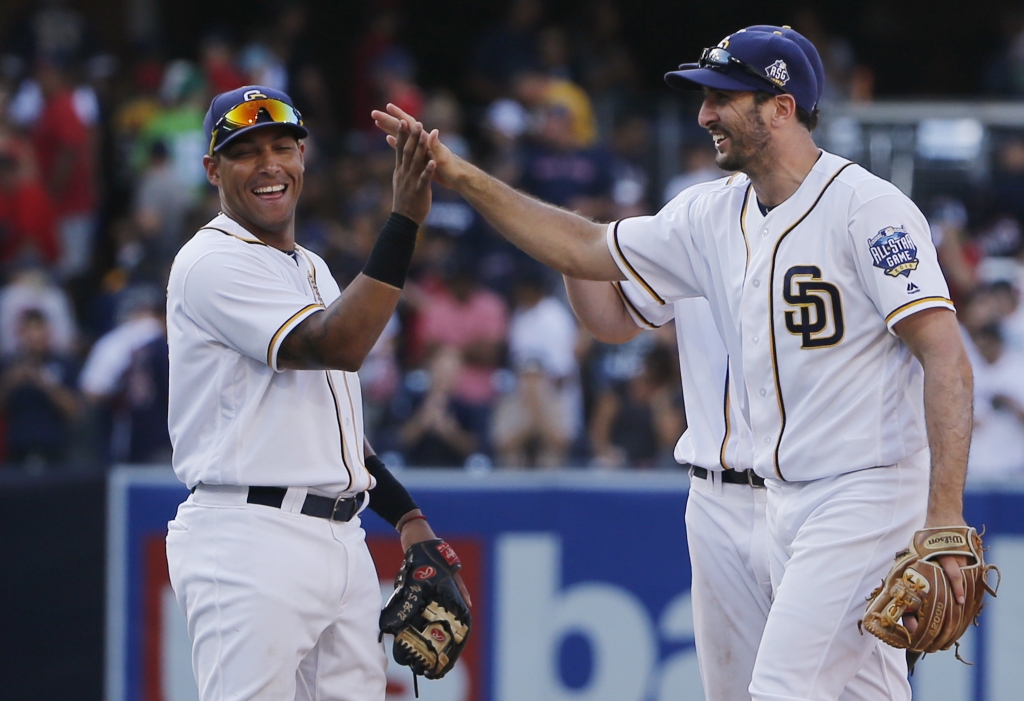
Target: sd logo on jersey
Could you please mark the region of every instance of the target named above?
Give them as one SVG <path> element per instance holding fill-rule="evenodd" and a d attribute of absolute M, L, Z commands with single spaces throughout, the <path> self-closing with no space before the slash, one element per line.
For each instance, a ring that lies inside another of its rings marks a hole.
<path fill-rule="evenodd" d="M 869 248 L 873 261 L 873 265 L 883 270 L 885 274 L 894 277 L 901 275 L 909 277 L 910 272 L 918 268 L 919 262 L 917 255 L 917 247 L 909 233 L 903 226 L 890 226 L 879 231 L 875 236 L 868 240 Z"/>

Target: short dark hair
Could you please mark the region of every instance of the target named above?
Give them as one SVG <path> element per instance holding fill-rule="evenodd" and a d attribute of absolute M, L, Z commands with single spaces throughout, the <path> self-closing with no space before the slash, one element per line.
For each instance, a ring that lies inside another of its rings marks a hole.
<path fill-rule="evenodd" d="M 816 106 L 810 114 L 805 108 L 797 106 L 796 111 L 798 121 L 810 132 L 814 131 L 818 124 L 819 116 L 819 111 Z M 776 95 L 763 91 L 757 91 L 754 93 L 755 99 L 755 104 L 759 107 Z"/>

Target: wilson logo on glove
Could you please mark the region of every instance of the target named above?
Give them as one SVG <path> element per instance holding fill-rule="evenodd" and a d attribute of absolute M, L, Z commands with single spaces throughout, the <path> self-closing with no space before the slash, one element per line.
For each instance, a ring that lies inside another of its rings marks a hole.
<path fill-rule="evenodd" d="M 984 549 L 981 538 L 974 528 L 965 527 L 926 528 L 916 533 L 907 549 L 897 554 L 895 564 L 879 587 L 871 594 L 865 615 L 858 625 L 893 647 L 904 648 L 916 653 L 929 653 L 957 646 L 956 658 L 963 661 L 959 654 L 959 639 L 970 625 L 976 625 L 986 592 L 995 597 L 999 584 L 999 569 L 984 562 Z M 966 602 L 959 604 L 955 599 L 952 586 L 938 558 L 947 555 L 962 557 L 967 563 L 960 566 Z M 913 634 L 903 624 L 904 617 L 916 617 L 918 624 Z M 996 586 L 992 587 L 988 581 L 989 572 L 994 570 L 997 575 Z"/>

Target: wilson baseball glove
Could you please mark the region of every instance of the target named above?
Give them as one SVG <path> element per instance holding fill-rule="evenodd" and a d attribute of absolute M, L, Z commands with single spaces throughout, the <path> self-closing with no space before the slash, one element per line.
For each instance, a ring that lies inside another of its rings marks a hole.
<path fill-rule="evenodd" d="M 414 544 L 407 550 L 404 563 L 396 579 L 396 589 L 381 612 L 379 623 L 381 632 L 394 635 L 393 655 L 396 662 L 411 668 L 413 672 L 429 679 L 440 679 L 452 668 L 466 643 L 471 629 L 471 615 L 454 579 L 461 566 L 458 556 L 447 543 L 438 538 Z"/>
<path fill-rule="evenodd" d="M 889 645 L 920 653 L 929 653 L 957 646 L 957 659 L 964 661 L 959 654 L 959 639 L 971 624 L 976 625 L 986 591 L 995 597 L 998 587 L 998 577 L 995 589 L 988 582 L 989 571 L 999 569 L 984 562 L 984 549 L 981 538 L 974 528 L 964 527 L 924 528 L 915 533 L 908 549 L 897 553 L 896 562 L 881 585 L 871 594 L 865 615 L 859 625 Z M 957 604 L 952 586 L 937 559 L 943 555 L 963 556 L 967 561 L 961 568 L 966 603 Z M 913 634 L 901 623 L 905 615 L 916 616 L 918 624 Z"/>

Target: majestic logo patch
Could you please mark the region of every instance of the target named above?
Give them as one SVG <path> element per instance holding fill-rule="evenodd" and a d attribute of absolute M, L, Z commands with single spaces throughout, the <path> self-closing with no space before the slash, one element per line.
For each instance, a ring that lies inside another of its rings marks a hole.
<path fill-rule="evenodd" d="M 915 283 L 911 282 L 907 284 L 907 294 L 914 294 L 920 292 L 920 289 Z"/>
<path fill-rule="evenodd" d="M 786 63 L 783 60 L 779 59 L 765 69 L 766 75 L 776 83 L 781 86 L 783 86 L 789 81 L 790 77 Z"/>
<path fill-rule="evenodd" d="M 917 255 L 918 249 L 909 232 L 902 226 L 890 226 L 881 230 L 873 237 L 868 239 L 869 249 L 872 256 L 874 266 L 883 270 L 885 274 L 894 277 L 901 275 L 909 277 L 910 273 L 918 268 L 919 262 Z"/>

